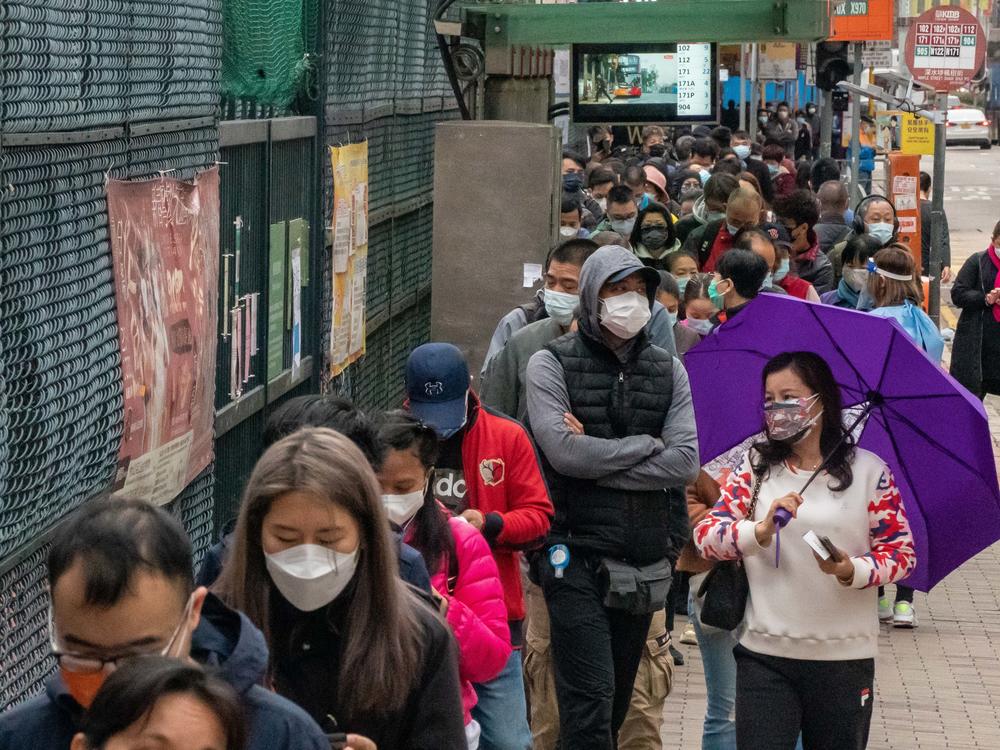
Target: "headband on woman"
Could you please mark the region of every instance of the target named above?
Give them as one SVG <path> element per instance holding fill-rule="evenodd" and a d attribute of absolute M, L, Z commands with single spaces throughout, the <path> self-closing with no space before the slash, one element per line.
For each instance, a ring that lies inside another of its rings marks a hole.
<path fill-rule="evenodd" d="M 869 260 L 867 270 L 871 273 L 876 273 L 886 278 L 903 282 L 908 282 L 913 281 L 913 274 L 904 275 L 891 272 L 878 267 L 873 260 Z"/>

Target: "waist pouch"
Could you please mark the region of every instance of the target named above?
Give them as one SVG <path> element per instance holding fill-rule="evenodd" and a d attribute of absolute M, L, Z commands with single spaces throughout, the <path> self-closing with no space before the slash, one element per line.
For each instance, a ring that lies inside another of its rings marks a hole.
<path fill-rule="evenodd" d="M 653 613 L 663 608 L 672 583 L 672 570 L 670 564 L 666 558 L 646 566 L 640 567 L 633 566 L 620 560 L 605 557 L 601 559 L 598 569 L 598 580 L 604 593 L 604 606 L 613 609 L 623 610 L 635 615 L 644 615 Z"/>

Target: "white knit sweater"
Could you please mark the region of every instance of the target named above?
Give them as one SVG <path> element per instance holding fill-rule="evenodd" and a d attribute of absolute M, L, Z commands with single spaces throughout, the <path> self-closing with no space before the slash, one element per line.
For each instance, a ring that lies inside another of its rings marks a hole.
<path fill-rule="evenodd" d="M 704 556 L 716 560 L 743 558 L 750 584 L 750 597 L 739 641 L 748 650 L 775 656 L 809 660 L 844 660 L 873 658 L 877 650 L 878 628 L 875 587 L 902 579 L 915 565 L 912 538 L 897 488 L 890 471 L 876 455 L 859 449 L 853 463 L 854 479 L 849 489 L 839 493 L 828 489 L 836 481 L 824 472 L 806 491 L 796 517 L 780 532 L 780 567 L 775 567 L 776 541 L 764 549 L 757 543 L 754 526 L 766 517 L 773 501 L 792 492 L 799 492 L 810 474 L 782 465 L 773 467 L 763 482 L 753 519 L 746 517 L 754 480 L 748 456 L 730 477 L 714 510 L 695 528 L 695 542 Z M 842 586 L 834 576 L 823 573 L 803 536 L 810 530 L 827 537 L 842 551 L 850 555 L 855 568 L 851 587 Z"/>

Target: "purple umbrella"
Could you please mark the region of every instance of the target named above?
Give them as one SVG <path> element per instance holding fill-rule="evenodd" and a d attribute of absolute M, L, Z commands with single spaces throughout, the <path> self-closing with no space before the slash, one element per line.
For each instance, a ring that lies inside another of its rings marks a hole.
<path fill-rule="evenodd" d="M 988 422 L 983 405 L 913 343 L 895 321 L 851 310 L 807 302 L 790 297 L 764 294 L 684 356 L 693 392 L 702 462 L 720 455 L 763 429 L 761 372 L 768 359 L 786 351 L 811 351 L 827 360 L 840 386 L 845 407 L 860 407 L 865 414 L 859 445 L 881 457 L 893 470 L 914 535 L 917 563 L 906 584 L 926 592 L 971 557 L 1000 539 L 1000 496 Z"/>

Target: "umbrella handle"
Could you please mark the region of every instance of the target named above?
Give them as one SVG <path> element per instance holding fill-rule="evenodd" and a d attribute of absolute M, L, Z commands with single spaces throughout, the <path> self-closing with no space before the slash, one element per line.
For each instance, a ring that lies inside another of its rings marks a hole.
<path fill-rule="evenodd" d="M 868 401 L 861 413 L 855 421 L 844 433 L 841 438 L 830 452 L 812 474 L 798 494 L 803 495 L 816 478 L 825 468 L 830 459 L 833 455 L 854 432 L 860 423 L 870 414 L 872 407 L 872 402 Z"/>

